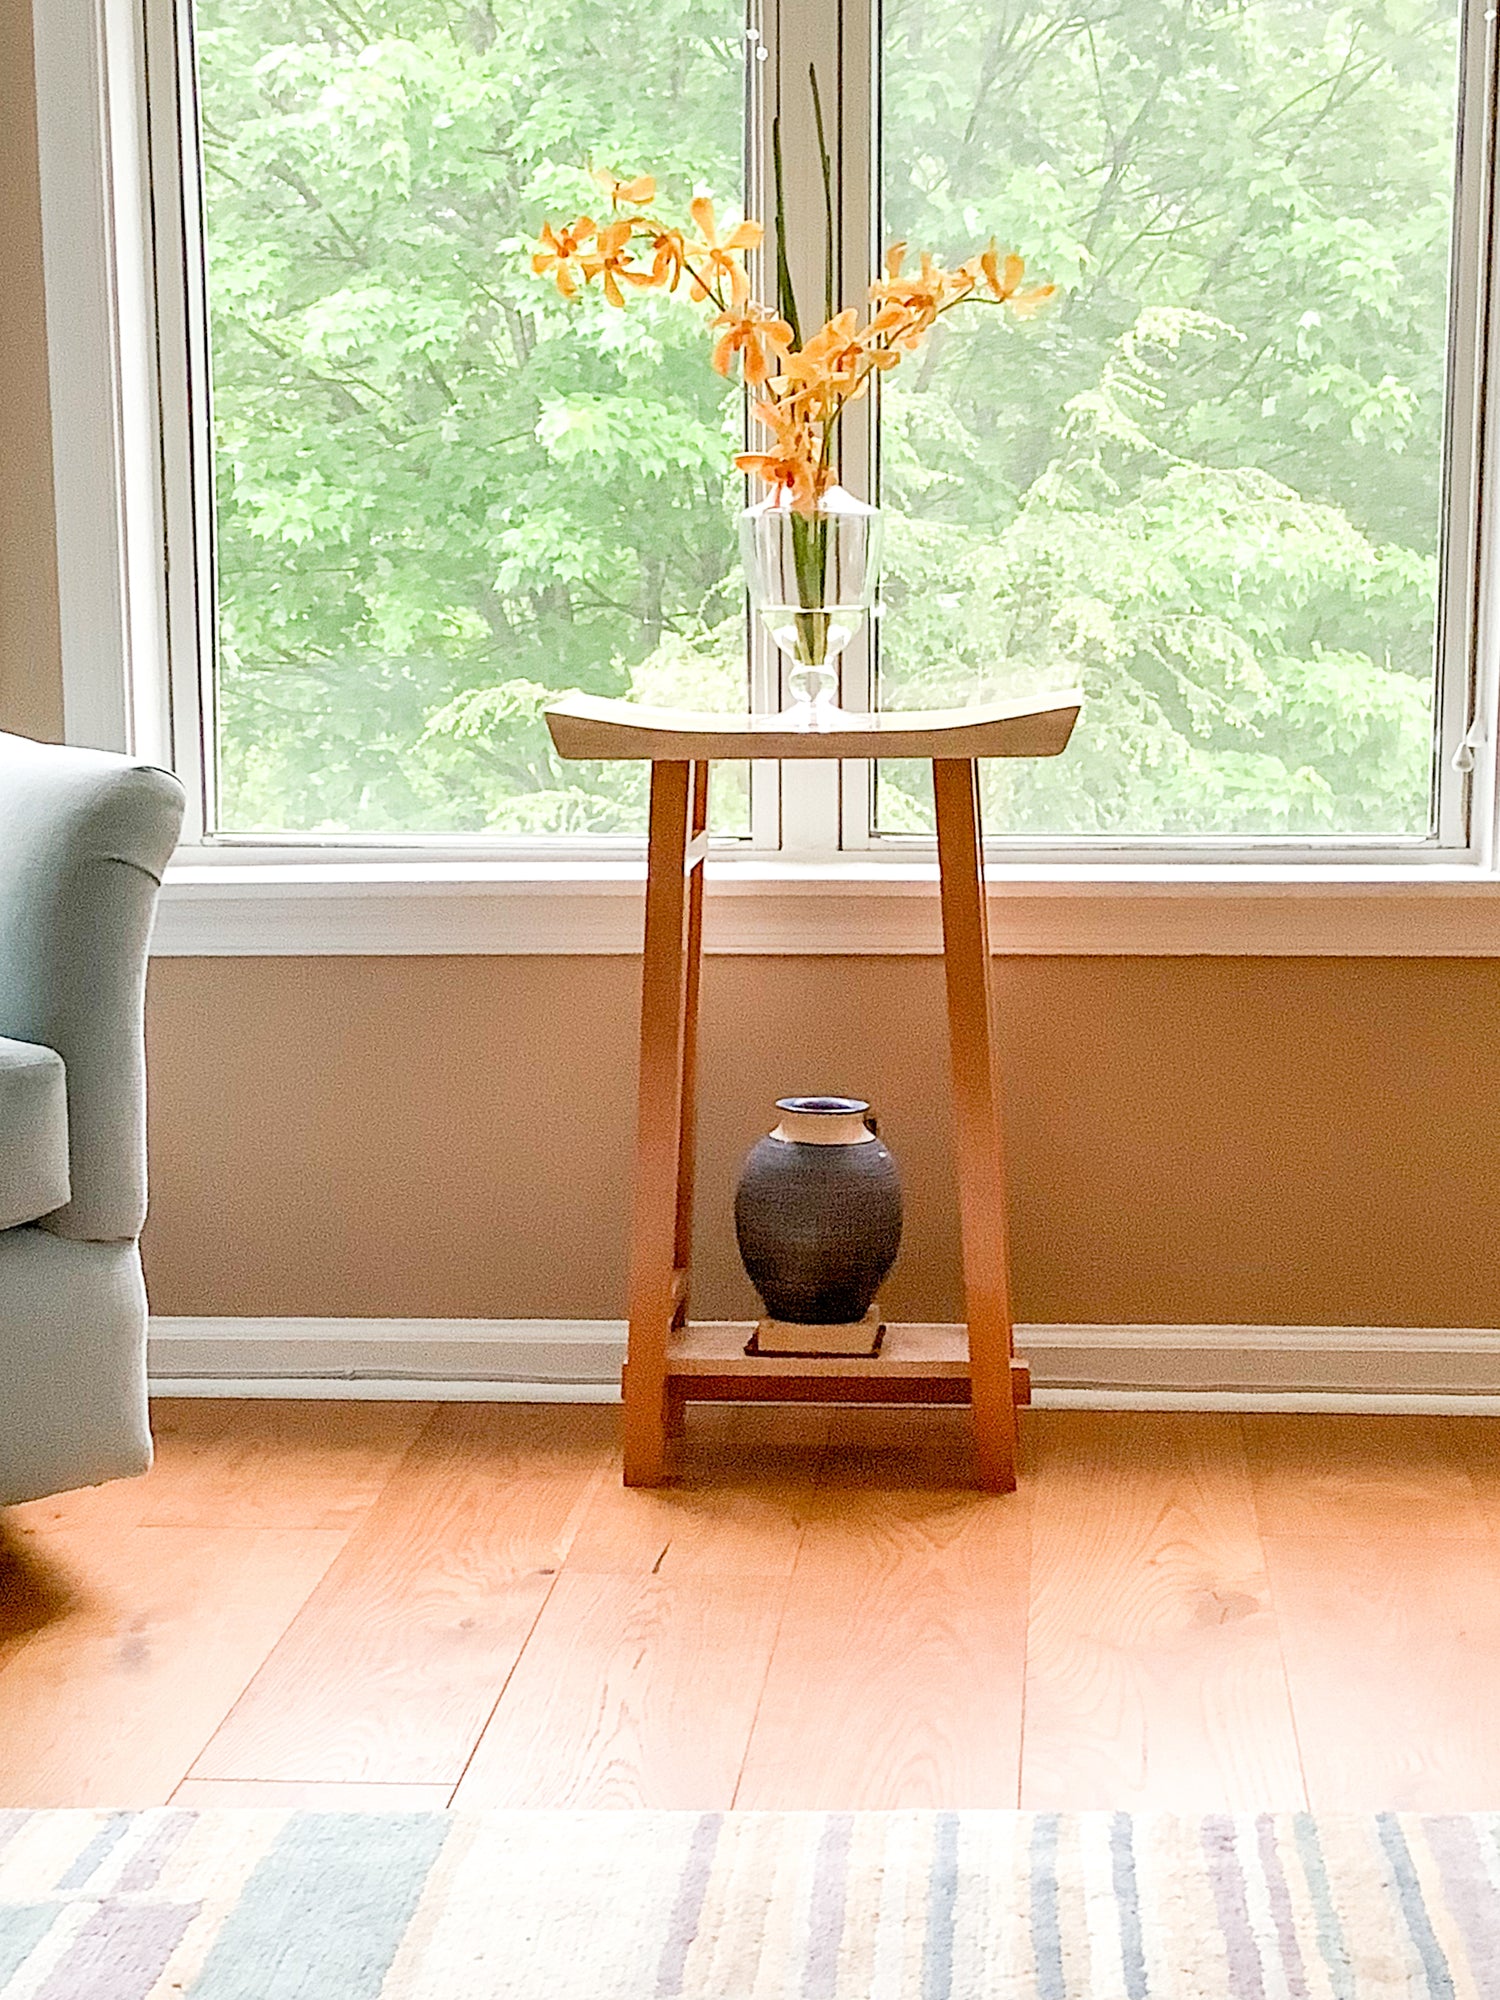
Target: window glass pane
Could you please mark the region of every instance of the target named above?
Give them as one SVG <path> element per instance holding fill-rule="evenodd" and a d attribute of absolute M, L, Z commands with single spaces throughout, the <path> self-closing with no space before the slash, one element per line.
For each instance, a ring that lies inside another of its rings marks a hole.
<path fill-rule="evenodd" d="M 617 314 L 594 291 L 571 309 L 530 268 L 531 239 L 542 217 L 600 211 L 587 166 L 656 171 L 683 201 L 697 183 L 737 209 L 743 182 L 743 10 L 732 0 L 200 0 L 197 9 L 213 351 L 219 614 L 219 826 L 232 830 L 541 834 L 636 831 L 644 825 L 644 767 L 559 765 L 552 757 L 539 709 L 566 688 L 711 708 L 746 706 L 745 637 L 733 522 L 743 496 L 728 463 L 742 423 L 738 395 L 705 365 L 701 315 L 683 303 L 645 295 Z M 734 831 L 745 822 L 743 773 L 724 771 L 716 785 L 716 824 Z"/>
<path fill-rule="evenodd" d="M 883 177 L 886 233 L 959 259 L 994 230 L 1067 293 L 1044 321 L 1017 327 L 979 310 L 956 311 L 924 355 L 889 378 L 883 394 L 883 498 L 891 513 L 880 697 L 889 706 L 939 706 L 1082 680 L 1089 701 L 1071 750 L 1056 763 L 987 768 L 991 830 L 1040 835 L 1426 835 L 1430 822 L 1447 268 L 1452 206 L 1458 36 L 1454 0 L 1248 0 L 1068 0 L 1061 7 L 1024 0 L 885 0 Z M 877 826 L 893 834 L 932 824 L 919 773 L 888 765 L 879 776 Z"/>

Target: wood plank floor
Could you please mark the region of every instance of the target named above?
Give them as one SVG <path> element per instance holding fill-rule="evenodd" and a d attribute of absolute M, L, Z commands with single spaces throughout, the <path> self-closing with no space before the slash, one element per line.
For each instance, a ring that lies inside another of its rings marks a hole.
<path fill-rule="evenodd" d="M 158 1463 L 150 1476 L 0 1514 L 0 1806 L 99 1803 L 777 1807 L 949 1806 L 1461 1809 L 1500 1806 L 1500 1428 L 1492 1420 L 1031 1412 L 1024 1422 L 1022 1491 L 1006 1498 L 975 1492 L 963 1413 L 710 1408 L 691 1414 L 677 1483 L 654 1493 L 620 1487 L 616 1411 L 595 1407 L 182 1401 L 157 1405 Z"/>

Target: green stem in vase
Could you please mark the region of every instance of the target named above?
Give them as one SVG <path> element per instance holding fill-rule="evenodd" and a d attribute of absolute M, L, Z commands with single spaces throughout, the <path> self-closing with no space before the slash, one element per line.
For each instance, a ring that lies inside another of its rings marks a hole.
<path fill-rule="evenodd" d="M 797 580 L 800 609 L 795 616 L 799 660 L 808 665 L 822 665 L 826 662 L 829 620 L 826 605 L 826 578 L 829 523 L 826 516 L 802 514 L 794 511 L 790 516 L 794 565 Z"/>

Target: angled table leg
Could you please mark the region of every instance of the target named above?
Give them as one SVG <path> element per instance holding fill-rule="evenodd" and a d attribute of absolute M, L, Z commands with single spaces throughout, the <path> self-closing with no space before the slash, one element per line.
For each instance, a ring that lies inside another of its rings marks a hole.
<path fill-rule="evenodd" d="M 623 1380 L 625 1483 L 646 1486 L 662 1483 L 670 1417 L 667 1381 L 667 1346 L 672 1327 L 685 1309 L 687 1254 L 691 1223 L 693 1067 L 701 949 L 701 878 L 706 839 L 707 765 L 660 761 L 652 766 L 629 1312 L 629 1345 Z"/>
<path fill-rule="evenodd" d="M 673 1324 L 685 1323 L 688 1310 L 688 1275 L 691 1259 L 696 1150 L 696 1094 L 699 1002 L 701 989 L 703 905 L 710 765 L 705 762 L 694 764 L 688 833 L 689 843 L 683 1045 L 681 1063 L 682 1085 L 675 1222 L 675 1266 L 682 1276 Z"/>
<path fill-rule="evenodd" d="M 1004 1159 L 992 1034 L 989 937 L 984 885 L 977 765 L 972 759 L 933 759 L 933 773 L 940 872 L 956 1152 L 972 1403 L 980 1482 L 987 1491 L 1010 1491 L 1016 1487 L 1016 1419 L 1011 1365 L 1012 1343 Z"/>

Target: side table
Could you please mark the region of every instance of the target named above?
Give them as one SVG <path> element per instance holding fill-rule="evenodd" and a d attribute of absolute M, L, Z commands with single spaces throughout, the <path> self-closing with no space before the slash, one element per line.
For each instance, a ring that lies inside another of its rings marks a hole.
<path fill-rule="evenodd" d="M 565 759 L 648 760 L 652 763 L 642 990 L 639 1090 L 627 1360 L 623 1376 L 625 1483 L 652 1487 L 666 1478 L 668 1442 L 688 1401 L 809 1401 L 972 1405 L 980 1485 L 998 1493 L 1015 1487 L 1016 1403 L 1029 1397 L 1029 1376 L 1013 1355 L 1005 1208 L 1005 1174 L 991 1018 L 990 957 L 977 767 L 980 757 L 1051 757 L 1065 749 L 1081 700 L 1071 691 L 1046 700 L 934 713 L 834 714 L 827 729 L 800 730 L 778 715 L 718 716 L 649 709 L 621 701 L 574 696 L 546 712 L 554 746 Z M 743 1352 L 750 1326 L 689 1320 L 697 1040 L 709 770 L 712 760 L 930 758 L 935 798 L 966 1321 L 963 1325 L 891 1325 L 875 1358 L 749 1357 Z"/>

